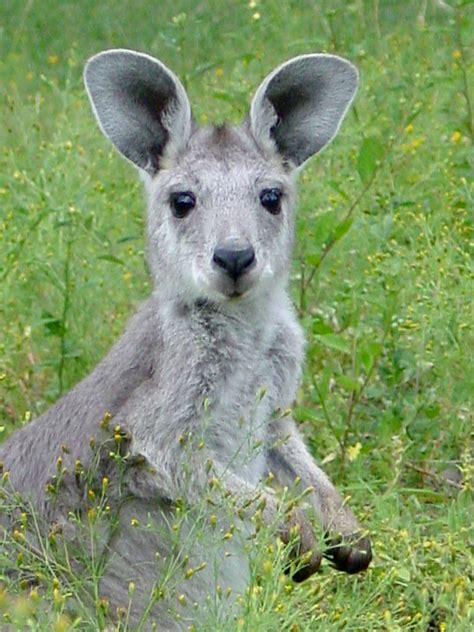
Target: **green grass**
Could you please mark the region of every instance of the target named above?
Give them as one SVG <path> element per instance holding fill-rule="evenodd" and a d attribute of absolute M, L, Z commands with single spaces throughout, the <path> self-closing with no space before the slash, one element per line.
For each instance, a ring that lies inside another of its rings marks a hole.
<path fill-rule="evenodd" d="M 294 55 L 312 51 L 339 52 L 355 62 L 362 72 L 360 93 L 334 144 L 308 165 L 301 178 L 293 293 L 309 340 L 305 379 L 294 410 L 313 452 L 371 531 L 376 559 L 365 576 L 352 577 L 336 573 L 324 564 L 322 572 L 297 587 L 281 578 L 269 544 L 262 542 L 254 567 L 274 571 L 258 573 L 245 600 L 244 616 L 222 630 L 372 630 L 469 631 L 474 625 L 472 582 L 472 436 L 474 377 L 472 227 L 473 60 L 469 53 L 474 33 L 472 2 L 452 0 L 450 13 L 429 1 L 423 26 L 418 16 L 423 2 L 386 0 L 257 2 L 98 2 L 4 1 L 0 8 L 1 151 L 0 173 L 0 439 L 42 412 L 94 366 L 120 334 L 129 315 L 151 289 L 144 260 L 143 197 L 133 171 L 109 146 L 93 121 L 80 76 L 86 57 L 108 47 L 138 48 L 162 59 L 184 80 L 198 121 L 240 120 L 259 81 L 278 63 Z M 100 603 L 85 614 L 76 605 L 80 579 L 64 581 L 64 570 L 49 561 L 50 549 L 28 569 L 40 575 L 39 594 L 8 573 L 8 563 L 0 556 L 0 611 L 13 630 L 96 630 L 104 619 Z"/>

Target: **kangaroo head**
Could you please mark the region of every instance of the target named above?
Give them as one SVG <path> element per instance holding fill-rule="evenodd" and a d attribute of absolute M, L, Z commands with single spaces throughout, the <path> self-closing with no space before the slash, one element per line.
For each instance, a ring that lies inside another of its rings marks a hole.
<path fill-rule="evenodd" d="M 248 116 L 240 127 L 214 126 L 199 128 L 194 123 L 188 98 L 179 79 L 158 60 L 144 54 L 125 50 L 109 50 L 90 58 L 85 70 L 86 88 L 101 129 L 120 152 L 140 169 L 146 180 L 149 203 L 148 222 L 149 256 L 157 291 L 166 296 L 190 303 L 202 300 L 229 306 L 267 295 L 287 282 L 293 241 L 295 178 L 298 169 L 334 137 L 357 88 L 358 74 L 353 65 L 337 56 L 313 54 L 296 57 L 276 68 L 262 83 L 253 98 Z"/>

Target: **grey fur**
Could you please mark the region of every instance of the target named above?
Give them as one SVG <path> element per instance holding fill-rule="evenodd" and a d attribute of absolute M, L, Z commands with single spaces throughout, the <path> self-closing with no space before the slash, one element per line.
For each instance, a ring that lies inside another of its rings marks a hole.
<path fill-rule="evenodd" d="M 351 538 L 360 530 L 356 519 L 307 450 L 293 420 L 281 412 L 291 407 L 300 380 L 304 341 L 287 290 L 293 239 L 296 168 L 333 138 L 356 90 L 358 72 L 346 61 L 334 56 L 307 55 L 288 61 L 268 76 L 256 92 L 248 118 L 241 127 L 195 128 L 189 103 L 181 83 L 162 63 L 138 52 L 119 50 L 100 53 L 88 62 L 85 72 L 86 87 L 101 129 L 124 155 L 141 169 L 147 190 L 149 261 L 156 290 L 131 320 L 124 334 L 94 371 L 37 420 L 12 435 L 0 448 L 0 454 L 14 488 L 30 499 L 45 520 L 67 522 L 68 510 L 80 508 L 83 499 L 71 476 L 65 476 L 60 497 L 53 503 L 44 490 L 55 472 L 57 455 L 62 455 L 67 472 L 72 472 L 77 458 L 87 467 L 91 463 L 90 437 L 101 443 L 100 421 L 107 412 L 127 433 L 128 463 L 122 483 L 129 500 L 117 506 L 119 529 L 105 534 L 103 544 L 107 563 L 100 590 L 113 607 L 128 604 L 127 583 L 132 580 L 138 585 L 130 611 L 132 623 L 141 620 L 147 600 L 169 565 L 176 502 L 183 497 L 191 508 L 179 537 L 179 556 L 189 554 L 191 565 L 209 562 L 195 581 L 177 580 L 176 589 L 191 603 L 200 603 L 220 585 L 242 592 L 248 579 L 247 557 L 243 550 L 252 525 L 250 517 L 260 502 L 265 522 L 272 523 L 286 542 L 290 526 L 300 525 L 299 554 L 314 550 L 312 527 L 300 508 L 280 520 L 275 493 L 264 482 L 270 470 L 279 483 L 291 486 L 299 476 L 301 488 L 313 486 L 309 500 L 326 531 Z M 210 493 L 217 505 L 221 527 L 231 519 L 209 486 L 209 477 L 216 479 L 237 508 L 243 509 L 227 557 L 222 554 L 222 538 L 194 535 L 198 508 Z M 256 263 L 234 282 L 213 263 L 213 250 L 229 240 L 253 245 Z M 334 543 L 328 551 L 336 566 L 350 573 L 365 569 L 371 559 L 370 544 L 362 538 L 351 546 Z M 149 615 L 164 629 L 182 629 L 196 616 L 185 610 L 180 622 L 175 615 L 176 601 L 172 596 L 154 602 Z M 183 219 L 172 216 L 169 196 L 180 191 L 193 191 L 197 206 Z M 281 214 L 271 214 L 260 204 L 260 191 L 277 187 L 283 191 Z M 113 476 L 100 458 L 98 476 Z M 320 559 L 315 552 L 308 572 L 316 571 Z M 154 527 L 140 530 L 131 526 L 131 520 Z M 137 457 L 144 457 L 146 467 L 134 467 Z"/>

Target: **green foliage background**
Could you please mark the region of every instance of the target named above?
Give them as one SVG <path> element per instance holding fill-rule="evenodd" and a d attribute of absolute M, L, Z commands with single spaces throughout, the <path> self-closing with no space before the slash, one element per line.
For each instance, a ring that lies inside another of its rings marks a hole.
<path fill-rule="evenodd" d="M 179 75 L 188 90 L 198 122 L 240 121 L 259 82 L 276 64 L 294 55 L 314 51 L 338 52 L 355 62 L 361 73 L 360 93 L 334 144 L 307 166 L 300 179 L 297 246 L 292 288 L 309 341 L 305 378 L 295 410 L 313 452 L 339 487 L 345 491 L 374 538 L 375 561 L 364 577 L 347 577 L 325 568 L 284 600 L 262 600 L 235 629 L 287 630 L 471 630 L 473 625 L 472 566 L 472 398 L 474 391 L 473 341 L 472 194 L 473 89 L 472 84 L 473 2 L 453 0 L 449 10 L 437 2 L 381 0 L 202 1 L 178 0 L 121 2 L 4 0 L 0 8 L 1 149 L 0 181 L 0 439 L 43 411 L 92 368 L 115 340 L 138 302 L 150 292 L 143 243 L 143 196 L 132 168 L 119 158 L 96 128 L 82 84 L 81 73 L 86 57 L 109 47 L 135 48 L 160 58 Z M 14 583 L 0 567 L 6 591 L 0 599 L 0 606 L 19 629 L 91 629 L 69 612 L 66 599 L 55 602 L 53 578 L 46 592 L 56 613 L 47 625 L 27 597 L 29 591 Z M 289 618 L 288 604 L 301 609 L 301 619 Z"/>

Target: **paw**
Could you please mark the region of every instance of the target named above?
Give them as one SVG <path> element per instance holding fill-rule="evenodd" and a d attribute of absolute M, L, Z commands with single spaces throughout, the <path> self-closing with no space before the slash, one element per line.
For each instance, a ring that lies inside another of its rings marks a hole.
<path fill-rule="evenodd" d="M 316 550 L 313 528 L 310 522 L 303 512 L 297 508 L 292 511 L 283 527 L 279 530 L 279 535 L 281 539 L 285 544 L 290 545 L 290 556 L 291 562 L 285 570 L 286 573 L 290 575 L 295 582 L 302 582 L 319 570 L 322 558 L 322 554 Z"/>
<path fill-rule="evenodd" d="M 372 559 L 372 553 L 370 541 L 369 539 L 358 534 L 355 534 L 347 538 L 335 537 L 327 539 L 329 545 L 324 554 L 324 556 L 331 560 L 335 568 L 348 573 L 353 574 L 366 570 Z"/>
<path fill-rule="evenodd" d="M 288 570 L 288 574 L 290 574 L 293 581 L 299 583 L 304 581 L 319 570 L 322 559 L 322 554 L 318 551 L 312 551 L 302 557 L 298 563 L 295 571 L 290 567 Z"/>

